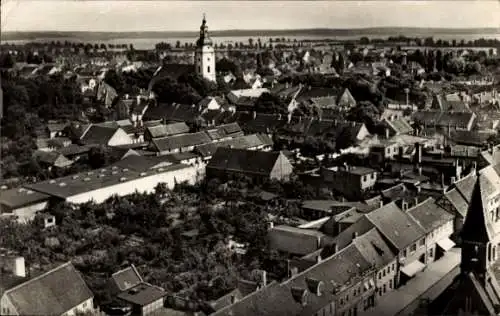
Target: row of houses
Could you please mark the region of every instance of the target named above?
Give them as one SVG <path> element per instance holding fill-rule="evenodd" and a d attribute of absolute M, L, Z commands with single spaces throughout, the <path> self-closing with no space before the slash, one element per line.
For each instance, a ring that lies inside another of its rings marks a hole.
<path fill-rule="evenodd" d="M 486 264 L 495 266 L 498 255 L 498 243 L 496 230 L 499 222 L 497 215 L 500 173 L 497 167 L 491 165 L 478 171 L 474 171 L 449 187 L 446 192 L 438 197 L 424 197 L 416 193 L 417 200 L 412 204 L 398 200 L 394 194 L 398 190 L 385 191 L 381 199 L 363 202 L 340 202 L 330 201 L 329 212 L 324 219 L 314 221 L 309 225 L 294 227 L 285 225 L 271 226 L 268 233 L 271 247 L 289 256 L 289 277 L 283 282 L 272 282 L 265 287 L 223 307 L 212 315 L 350 315 L 368 315 L 373 312 L 388 313 L 395 308 L 388 307 L 387 302 L 406 293 L 408 304 L 412 305 L 412 299 L 418 301 L 416 285 L 412 280 L 425 273 L 426 267 L 435 265 L 444 266 L 454 276 L 459 276 L 460 268 L 467 273 L 480 273 Z M 488 248 L 488 264 L 480 261 L 479 265 L 466 265 L 466 261 L 478 255 L 466 246 L 470 243 Z M 477 287 L 465 289 L 460 281 L 455 284 L 452 277 L 450 282 L 437 279 L 433 282 L 419 280 L 420 286 L 436 284 L 459 286 L 464 295 L 479 291 Z M 496 299 L 492 296 L 473 298 L 476 303 L 488 306 Z M 305 210 L 320 209 L 322 203 L 305 201 L 304 206 Z M 453 299 L 453 306 L 449 306 L 447 314 L 458 312 L 460 303 Z M 490 231 L 482 237 L 478 236 L 474 231 L 485 227 Z M 462 266 L 456 243 L 462 244 Z M 400 313 L 406 307 L 399 303 L 393 303 L 401 306 Z"/>

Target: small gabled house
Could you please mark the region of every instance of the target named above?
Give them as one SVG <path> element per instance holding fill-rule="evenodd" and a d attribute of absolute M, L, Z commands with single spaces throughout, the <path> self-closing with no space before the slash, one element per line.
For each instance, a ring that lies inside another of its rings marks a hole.
<path fill-rule="evenodd" d="M 54 151 L 49 152 L 40 150 L 36 150 L 33 154 L 33 156 L 41 165 L 49 170 L 53 168 L 65 168 L 70 166 L 74 163 L 58 152 Z"/>
<path fill-rule="evenodd" d="M 244 175 L 259 180 L 273 179 L 280 180 L 288 180 L 293 171 L 293 166 L 285 155 L 281 152 L 270 152 L 229 148 L 219 147 L 206 167 L 206 173 L 208 178 L 218 177 L 225 178 L 237 175 Z"/>
<path fill-rule="evenodd" d="M 81 143 L 88 145 L 101 145 L 116 146 L 132 144 L 133 142 L 132 138 L 121 128 L 117 126 L 95 125 L 91 125 L 83 134 L 80 139 Z"/>
<path fill-rule="evenodd" d="M 116 293 L 117 298 L 132 306 L 132 314 L 140 316 L 153 315 L 164 308 L 165 297 L 167 294 L 163 288 L 144 282 L 141 276 L 134 265 L 113 274 L 109 283 L 113 293 Z"/>
<path fill-rule="evenodd" d="M 7 278 L 3 280 L 4 275 L 0 275 L 1 284 L 0 311 L 2 315 L 74 315 L 78 313 L 94 313 L 95 311 L 93 300 L 94 296 L 81 275 L 75 268 L 71 262 L 65 263 L 45 273 L 30 279 L 26 279 L 26 269 L 24 265 L 24 258 L 16 258 L 16 271 L 21 272 L 8 282 Z"/>

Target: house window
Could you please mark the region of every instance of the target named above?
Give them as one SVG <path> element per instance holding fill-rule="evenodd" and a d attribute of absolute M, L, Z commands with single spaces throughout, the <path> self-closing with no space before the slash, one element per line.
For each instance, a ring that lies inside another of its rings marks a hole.
<path fill-rule="evenodd" d="M 422 238 L 419 242 L 419 246 L 424 246 L 425 244 L 425 237 L 423 240 Z"/>
<path fill-rule="evenodd" d="M 198 66 L 198 72 L 201 73 L 201 66 Z"/>
<path fill-rule="evenodd" d="M 412 253 L 416 251 L 417 245 L 416 243 L 415 243 L 411 245 L 410 248 L 410 253 Z"/>
<path fill-rule="evenodd" d="M 375 173 L 372 173 L 371 176 L 372 181 L 375 177 Z"/>
<path fill-rule="evenodd" d="M 87 302 L 84 302 L 82 305 L 83 308 L 86 308 L 87 306 Z"/>
<path fill-rule="evenodd" d="M 434 250 L 432 247 L 429 251 L 429 257 L 433 257 L 434 255 Z"/>
<path fill-rule="evenodd" d="M 362 179 L 364 180 L 362 180 L 363 182 L 367 181 L 367 177 L 365 174 Z"/>
<path fill-rule="evenodd" d="M 386 291 L 386 284 L 383 284 L 383 292 L 385 295 Z"/>
<path fill-rule="evenodd" d="M 395 271 L 395 263 L 393 263 L 392 266 L 392 271 Z"/>
<path fill-rule="evenodd" d="M 384 268 L 383 273 L 384 278 L 386 275 L 386 270 Z"/>
<path fill-rule="evenodd" d="M 208 66 L 207 69 L 207 73 L 210 73 L 210 66 Z"/>
<path fill-rule="evenodd" d="M 393 285 L 393 281 L 391 278 L 389 281 L 389 288 L 392 289 Z"/>
<path fill-rule="evenodd" d="M 407 255 L 407 251 L 405 248 L 402 252 L 402 257 L 406 257 Z"/>
<path fill-rule="evenodd" d="M 380 273 L 379 271 L 378 277 L 379 281 L 381 279 L 382 275 L 381 271 Z"/>

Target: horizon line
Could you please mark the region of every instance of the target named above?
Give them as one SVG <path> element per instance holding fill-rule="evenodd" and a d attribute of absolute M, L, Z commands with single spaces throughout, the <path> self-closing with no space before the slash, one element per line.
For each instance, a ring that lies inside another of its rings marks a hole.
<path fill-rule="evenodd" d="M 325 30 L 353 31 L 360 30 L 383 29 L 409 29 L 432 30 L 468 30 L 487 29 L 500 31 L 500 27 L 459 27 L 431 27 L 409 26 L 372 26 L 370 27 L 351 27 L 347 28 L 337 27 L 324 27 L 302 28 L 292 29 L 294 28 L 274 29 L 230 29 L 210 30 L 209 33 L 216 32 L 227 32 L 250 31 L 302 31 Z M 158 33 L 162 32 L 181 33 L 199 33 L 195 30 L 177 30 L 173 31 L 169 30 L 131 30 L 117 31 L 95 30 L 90 31 L 74 30 L 4 30 L 3 33 L 23 33 L 21 32 L 40 33 L 48 32 L 61 33 L 77 32 L 80 33 L 141 33 L 139 32 L 148 33 Z"/>

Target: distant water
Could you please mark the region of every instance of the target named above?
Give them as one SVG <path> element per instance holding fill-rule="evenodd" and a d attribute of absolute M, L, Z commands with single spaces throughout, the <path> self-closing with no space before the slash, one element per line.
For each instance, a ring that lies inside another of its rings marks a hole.
<path fill-rule="evenodd" d="M 179 40 L 182 46 L 185 43 L 195 43 L 196 37 L 171 37 L 169 38 L 119 38 L 103 40 L 93 40 L 82 38 L 43 38 L 35 40 L 15 40 L 2 42 L 5 44 L 23 44 L 29 42 L 45 42 L 56 41 L 65 42 L 63 41 L 105 44 L 132 44 L 137 49 L 152 49 L 158 42 L 167 42 L 174 46 Z M 400 34 L 388 34 L 386 35 L 367 35 L 345 36 L 323 36 L 319 35 L 301 36 L 287 36 L 284 38 L 291 41 L 331 39 L 329 40 L 351 40 L 358 39 L 362 37 L 375 38 L 381 38 L 385 39 L 391 36 L 394 37 Z M 500 34 L 447 34 L 433 34 L 434 41 L 440 39 L 450 41 L 455 40 L 459 42 L 462 40 L 466 41 L 475 40 L 480 38 L 491 39 L 496 39 L 500 40 Z M 236 37 L 212 37 L 213 41 L 218 44 L 238 43 L 242 42 L 248 44 L 249 37 L 240 36 Z M 282 38 L 278 36 L 261 36 L 252 38 L 255 43 L 259 37 L 262 43 L 268 43 L 270 38 Z M 428 37 L 428 34 L 404 34 L 408 37 Z"/>

